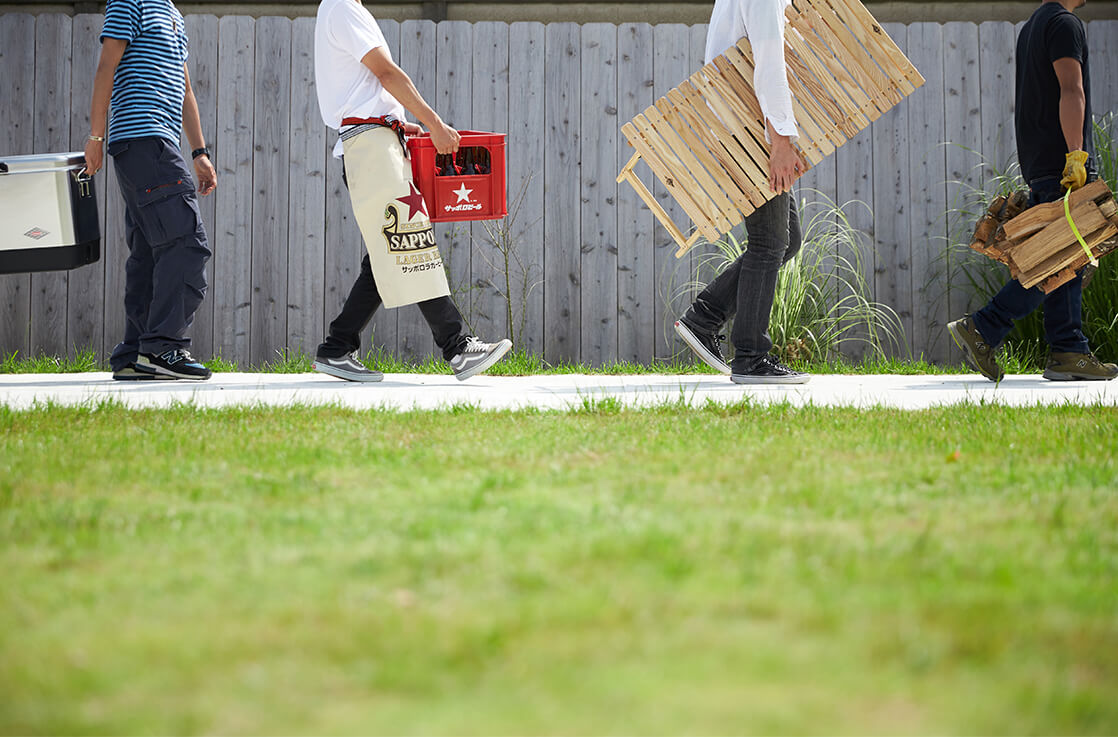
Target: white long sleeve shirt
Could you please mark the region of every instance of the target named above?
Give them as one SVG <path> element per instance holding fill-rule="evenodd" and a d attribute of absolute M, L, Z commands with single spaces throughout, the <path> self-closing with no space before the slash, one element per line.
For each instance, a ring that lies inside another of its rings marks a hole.
<path fill-rule="evenodd" d="M 716 0 L 709 25 L 704 63 L 708 64 L 716 57 L 722 54 L 744 36 L 748 38 L 752 47 L 755 66 L 754 88 L 763 114 L 778 134 L 798 138 L 797 126 L 787 76 L 784 51 L 785 10 L 791 4 L 791 0 Z"/>

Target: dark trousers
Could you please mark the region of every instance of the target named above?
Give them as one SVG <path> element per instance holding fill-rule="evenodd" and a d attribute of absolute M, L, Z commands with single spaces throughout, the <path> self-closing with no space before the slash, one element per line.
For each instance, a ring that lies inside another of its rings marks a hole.
<path fill-rule="evenodd" d="M 381 297 L 371 270 L 370 259 L 367 252 L 362 259 L 360 272 L 352 287 L 340 313 L 330 324 L 328 337 L 318 348 L 316 354 L 324 358 L 337 358 L 360 349 L 360 335 L 382 303 Z M 432 332 L 435 343 L 442 352 L 444 359 L 448 360 L 461 353 L 467 343 L 467 336 L 463 334 L 463 321 L 459 311 L 451 298 L 446 296 L 416 303 Z M 343 160 L 343 180 L 348 189 L 348 182 L 345 176 Z"/>
<path fill-rule="evenodd" d="M 124 337 L 110 356 L 110 366 L 115 371 L 135 361 L 139 353 L 159 354 L 171 349 L 189 347 L 191 340 L 185 335 L 206 292 L 205 266 L 211 254 L 200 216 L 192 176 L 176 144 L 159 136 L 114 142 L 108 147 L 125 205 L 125 228 L 129 255 L 126 261 L 124 301 L 126 320 Z"/>
<path fill-rule="evenodd" d="M 1014 322 L 1025 317 L 1043 304 L 1045 336 L 1052 352 L 1085 353 L 1089 351 L 1088 341 L 1082 331 L 1082 276 L 1078 273 L 1075 278 L 1046 295 L 1037 287 L 1026 289 L 1015 279 L 1010 280 L 989 303 L 973 315 L 974 325 L 986 341 L 995 347 L 1001 344 L 1013 328 Z M 1029 206 L 1059 200 L 1065 193 L 1059 183 L 1059 177 L 1047 177 L 1030 183 Z"/>
<path fill-rule="evenodd" d="M 759 358 L 767 354 L 773 346 L 768 329 L 779 269 L 800 251 L 802 239 L 798 212 L 794 198 L 790 193 L 782 193 L 744 219 L 748 240 L 745 252 L 711 282 L 699 295 L 683 319 L 690 326 L 706 333 L 716 334 L 729 318 L 734 318 L 730 339 L 734 347 L 732 368 L 735 373 L 748 373 Z"/>

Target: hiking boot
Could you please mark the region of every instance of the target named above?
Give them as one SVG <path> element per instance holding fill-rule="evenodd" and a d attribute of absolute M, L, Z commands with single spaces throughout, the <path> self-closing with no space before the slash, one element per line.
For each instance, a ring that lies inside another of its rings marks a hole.
<path fill-rule="evenodd" d="M 947 324 L 948 330 L 956 344 L 964 351 L 967 362 L 984 376 L 992 381 L 999 382 L 1004 378 L 1004 372 L 996 360 L 994 348 L 988 344 L 975 327 L 969 314 L 963 318 Z"/>
<path fill-rule="evenodd" d="M 720 344 L 725 340 L 725 336 L 705 333 L 690 327 L 681 319 L 674 322 L 674 327 L 677 333 L 694 353 L 707 365 L 725 375 L 731 375 L 731 368 L 724 358 Z"/>
<path fill-rule="evenodd" d="M 469 336 L 462 352 L 451 358 L 449 362 L 457 379 L 463 381 L 491 367 L 501 359 L 512 347 L 511 340 L 503 339 L 496 343 L 486 343 L 473 336 Z"/>
<path fill-rule="evenodd" d="M 336 358 L 317 356 L 312 363 L 312 369 L 319 372 L 345 380 L 355 382 L 377 382 L 382 381 L 384 377 L 383 373 L 371 370 L 358 360 L 356 352 Z"/>
<path fill-rule="evenodd" d="M 173 377 L 160 374 L 146 368 L 141 368 L 135 363 L 129 363 L 123 367 L 112 372 L 112 380 L 123 381 L 167 380 L 171 380 Z"/>
<path fill-rule="evenodd" d="M 1049 357 L 1046 369 L 1043 374 L 1044 378 L 1053 381 L 1074 381 L 1078 380 L 1087 381 L 1096 380 L 1100 381 L 1111 380 L 1118 376 L 1118 365 L 1111 363 L 1103 363 L 1090 352 L 1086 353 L 1052 352 Z"/>
<path fill-rule="evenodd" d="M 137 370 L 154 372 L 162 377 L 174 379 L 201 380 L 207 380 L 212 376 L 212 372 L 194 358 L 186 349 L 179 348 L 169 350 L 157 355 L 153 354 L 141 353 L 138 357 L 135 365 Z"/>
<path fill-rule="evenodd" d="M 731 376 L 732 382 L 738 384 L 804 384 L 810 380 L 811 375 L 791 369 L 781 364 L 777 359 L 770 355 L 760 357 L 748 370 L 742 372 L 734 371 Z"/>

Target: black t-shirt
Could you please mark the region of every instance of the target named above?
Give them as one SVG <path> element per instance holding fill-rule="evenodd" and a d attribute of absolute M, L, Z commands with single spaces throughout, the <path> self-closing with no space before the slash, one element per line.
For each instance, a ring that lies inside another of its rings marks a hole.
<path fill-rule="evenodd" d="M 1087 42 L 1085 27 L 1080 19 L 1057 2 L 1045 2 L 1023 26 L 1017 43 L 1015 124 L 1018 154 L 1022 175 L 1028 183 L 1042 177 L 1062 175 L 1068 150 L 1059 119 L 1060 85 L 1053 66 L 1054 61 L 1065 58 L 1075 59 L 1081 64 L 1086 103 L 1083 134 L 1084 150 L 1094 156 L 1091 115 L 1091 100 Z M 1094 167 L 1092 159 L 1087 168 Z"/>

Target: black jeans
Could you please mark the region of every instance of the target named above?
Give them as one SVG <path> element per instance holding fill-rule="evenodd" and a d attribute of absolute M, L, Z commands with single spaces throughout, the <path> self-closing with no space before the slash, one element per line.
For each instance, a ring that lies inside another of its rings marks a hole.
<path fill-rule="evenodd" d="M 371 270 L 370 259 L 367 252 L 362 259 L 360 272 L 352 287 L 340 313 L 330 324 L 328 337 L 318 348 L 316 354 L 324 358 L 337 358 L 360 349 L 360 335 L 382 303 L 381 297 Z M 450 296 L 444 296 L 416 303 L 432 331 L 435 343 L 442 352 L 444 359 L 449 360 L 463 351 L 468 336 L 464 335 L 462 316 Z M 348 181 L 345 176 L 343 160 L 343 181 L 348 189 Z"/>
<path fill-rule="evenodd" d="M 1024 318 L 1043 304 L 1045 336 L 1052 352 L 1085 353 L 1089 351 L 1088 341 L 1082 331 L 1082 276 L 1078 273 L 1075 278 L 1046 295 L 1037 287 L 1026 289 L 1015 279 L 1010 280 L 989 303 L 973 315 L 974 326 L 987 342 L 995 347 L 1001 344 L 1012 329 L 1015 321 Z M 1047 177 L 1030 182 L 1029 206 L 1060 200 L 1065 192 L 1059 183 L 1060 177 Z"/>
<path fill-rule="evenodd" d="M 114 142 L 108 147 L 125 205 L 126 238 L 129 254 L 126 261 L 124 302 L 126 317 L 125 336 L 110 355 L 110 367 L 116 371 L 135 361 L 140 353 L 158 354 L 173 348 L 189 348 L 191 340 L 185 335 L 206 292 L 205 266 L 211 254 L 200 216 L 192 176 L 176 144 L 158 136 Z"/>
<path fill-rule="evenodd" d="M 782 193 L 744 219 L 748 240 L 745 252 L 711 282 L 698 296 L 683 318 L 688 325 L 705 333 L 716 334 L 729 318 L 735 318 L 730 337 L 734 347 L 732 370 L 736 373 L 746 373 L 773 347 L 768 329 L 779 269 L 800 251 L 802 238 L 798 213 L 794 197 L 789 193 Z"/>

